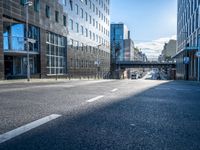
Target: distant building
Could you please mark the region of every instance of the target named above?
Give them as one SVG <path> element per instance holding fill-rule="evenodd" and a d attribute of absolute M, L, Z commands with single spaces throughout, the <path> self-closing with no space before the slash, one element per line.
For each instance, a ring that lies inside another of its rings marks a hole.
<path fill-rule="evenodd" d="M 131 58 L 126 57 L 127 52 L 129 57 L 130 51 L 130 49 L 132 42 L 130 40 L 130 33 L 127 27 L 127 26 L 122 23 L 118 23 L 120 24 L 111 24 L 111 35 L 110 39 L 111 43 L 111 63 L 115 63 L 117 61 L 123 61 Z"/>
<path fill-rule="evenodd" d="M 173 61 L 173 58 L 172 58 L 176 53 L 176 40 L 171 40 L 167 43 L 165 43 L 164 48 L 163 48 L 161 56 L 159 57 L 159 61 L 162 62 L 166 62 Z"/>
<path fill-rule="evenodd" d="M 198 0 L 189 0 L 191 1 L 185 0 L 178 0 L 178 4 L 177 23 L 177 53 L 175 57 L 176 59 L 176 67 L 177 65 L 176 71 L 176 75 L 177 79 L 194 80 L 200 80 L 200 58 L 197 57 L 196 54 L 200 49 L 199 50 L 200 44 L 200 34 L 199 36 L 200 30 L 199 16 L 200 6 L 200 1 Z"/>
<path fill-rule="evenodd" d="M 124 42 L 124 61 L 133 61 L 134 59 L 134 42 L 130 39 L 125 39 Z"/>

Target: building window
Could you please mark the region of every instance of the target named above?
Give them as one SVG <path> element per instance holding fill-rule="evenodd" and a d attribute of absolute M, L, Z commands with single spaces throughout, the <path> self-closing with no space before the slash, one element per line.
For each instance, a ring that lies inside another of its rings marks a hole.
<path fill-rule="evenodd" d="M 25 5 L 26 1 L 27 0 L 20 0 L 20 4 L 23 5 Z"/>
<path fill-rule="evenodd" d="M 48 32 L 47 33 L 47 37 L 51 37 L 49 38 L 53 40 L 47 41 L 46 42 L 47 46 L 46 55 L 48 74 L 51 75 L 62 75 L 66 73 L 66 53 L 65 42 L 65 38 L 56 34 Z"/>
<path fill-rule="evenodd" d="M 63 25 L 66 26 L 66 17 L 67 16 L 63 15 Z"/>
<path fill-rule="evenodd" d="M 98 21 L 96 21 L 96 29 L 98 29 Z"/>
<path fill-rule="evenodd" d="M 90 37 L 91 40 L 92 38 L 92 33 L 93 32 L 89 31 Z"/>
<path fill-rule="evenodd" d="M 73 30 L 73 21 L 74 20 L 70 19 L 70 29 Z"/>
<path fill-rule="evenodd" d="M 40 0 L 34 0 L 34 10 L 37 12 L 39 12 L 40 6 Z"/>
<path fill-rule="evenodd" d="M 67 4 L 67 0 L 63 0 L 63 5 L 66 6 Z"/>
<path fill-rule="evenodd" d="M 50 18 L 50 8 L 47 4 L 46 6 L 46 17 L 49 18 Z"/>
<path fill-rule="evenodd" d="M 81 28 L 81 34 L 84 35 L 84 29 L 82 25 Z"/>
<path fill-rule="evenodd" d="M 70 0 L 70 6 L 72 12 L 73 10 L 73 0 Z"/>
<path fill-rule="evenodd" d="M 75 6 L 77 16 L 79 13 L 79 11 L 77 3 Z"/>
<path fill-rule="evenodd" d="M 84 15 L 82 7 L 81 10 L 81 17 L 84 18 Z"/>
<path fill-rule="evenodd" d="M 89 16 L 89 20 L 91 21 L 89 21 L 91 25 L 92 23 L 92 18 L 93 17 Z"/>
<path fill-rule="evenodd" d="M 3 33 L 3 45 L 4 51 L 25 51 L 25 25 L 23 24 L 18 24 L 14 23 L 9 25 L 5 24 L 4 26 Z M 32 52 L 39 52 L 39 36 L 40 38 L 39 29 L 37 27 L 33 26 L 29 26 L 29 33 L 28 37 L 35 40 L 35 42 L 33 43 L 30 42 L 29 45 L 29 51 Z"/>
<path fill-rule="evenodd" d="M 88 15 L 86 11 L 85 13 L 85 18 L 87 22 L 88 20 Z"/>
<path fill-rule="evenodd" d="M 93 33 L 93 39 L 95 42 L 95 33 Z"/>
<path fill-rule="evenodd" d="M 80 24 L 76 23 L 76 32 L 79 33 L 79 25 Z"/>
<path fill-rule="evenodd" d="M 89 3 L 90 8 L 91 10 L 92 6 L 91 0 L 89 0 Z"/>
<path fill-rule="evenodd" d="M 86 27 L 85 30 L 86 35 L 84 36 L 88 37 L 88 29 Z"/>
<path fill-rule="evenodd" d="M 96 5 L 92 4 L 93 10 L 94 13 L 95 11 L 95 6 Z"/>
<path fill-rule="evenodd" d="M 95 19 L 93 19 L 93 25 L 95 28 Z"/>
<path fill-rule="evenodd" d="M 57 11 L 55 11 L 55 21 L 58 22 L 59 22 L 59 12 Z"/>

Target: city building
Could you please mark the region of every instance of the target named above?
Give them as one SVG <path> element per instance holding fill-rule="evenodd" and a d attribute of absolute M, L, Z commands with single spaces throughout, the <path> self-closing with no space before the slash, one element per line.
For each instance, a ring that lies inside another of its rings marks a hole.
<path fill-rule="evenodd" d="M 147 61 L 147 59 L 146 55 L 142 53 L 139 49 L 135 47 L 133 40 L 130 37 L 130 32 L 128 28 L 125 24 L 121 23 L 116 23 L 118 24 L 112 23 L 111 26 L 111 35 L 110 39 L 111 43 L 111 73 L 113 78 L 122 78 L 121 76 L 125 77 L 126 76 L 130 76 L 127 74 L 130 74 L 130 69 L 121 69 L 116 67 L 116 63 L 118 63 L 126 61 Z"/>
<path fill-rule="evenodd" d="M 176 79 L 195 80 L 200 80 L 200 61 L 196 54 L 199 50 L 200 44 L 200 26 L 199 21 L 200 1 L 198 0 L 178 0 L 178 4 L 177 25 L 177 53 L 175 56 L 177 65 L 176 74 Z"/>
<path fill-rule="evenodd" d="M 135 61 L 139 61 L 146 62 L 148 61 L 146 54 L 144 54 L 141 50 L 136 47 L 134 49 L 134 56 L 133 60 Z"/>
<path fill-rule="evenodd" d="M 110 38 L 111 44 L 111 63 L 115 63 L 117 61 L 123 61 L 128 59 L 130 60 L 131 49 L 129 48 L 135 47 L 131 45 L 134 45 L 130 38 L 130 33 L 127 27 L 127 26 L 122 23 L 117 23 L 119 24 L 111 24 L 111 34 Z M 125 56 L 128 53 L 129 58 Z M 125 44 L 126 42 L 126 46 Z"/>
<path fill-rule="evenodd" d="M 109 8 L 110 4 L 110 0 L 58 0 L 54 1 L 44 0 L 30 0 L 32 5 L 27 4 L 26 0 L 0 0 L 0 42 L 0 55 L 0 79 L 21 78 L 27 78 L 27 67 L 29 62 L 30 69 L 31 77 L 42 78 L 58 76 L 73 76 L 77 77 L 84 76 L 96 76 L 97 74 L 103 76 L 109 72 L 110 56 L 110 12 Z M 27 60 L 28 55 L 29 53 L 29 61 Z M 25 26 L 28 22 L 28 28 Z M 29 20 L 25 20 L 27 16 Z"/>
<path fill-rule="evenodd" d="M 171 40 L 167 43 L 165 43 L 165 44 L 162 51 L 161 55 L 159 57 L 159 62 L 170 62 L 174 61 L 173 57 L 176 53 L 176 40 Z"/>

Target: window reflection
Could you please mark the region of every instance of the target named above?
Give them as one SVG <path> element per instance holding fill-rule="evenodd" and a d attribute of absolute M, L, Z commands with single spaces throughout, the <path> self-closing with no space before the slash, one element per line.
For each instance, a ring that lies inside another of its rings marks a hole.
<path fill-rule="evenodd" d="M 23 24 L 12 24 L 4 23 L 4 30 L 3 34 L 4 38 L 3 45 L 4 51 L 23 51 L 27 50 L 25 48 L 25 25 Z M 33 44 L 34 43 L 29 43 L 29 51 L 39 52 L 39 30 L 38 28 L 33 26 L 29 26 L 28 38 L 34 39 L 37 41 Z"/>

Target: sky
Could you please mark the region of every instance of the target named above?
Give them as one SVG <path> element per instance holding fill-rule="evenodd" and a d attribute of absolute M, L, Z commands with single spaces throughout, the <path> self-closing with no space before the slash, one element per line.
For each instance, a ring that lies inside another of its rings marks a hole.
<path fill-rule="evenodd" d="M 111 23 L 117 23 L 121 22 L 125 24 L 129 29 L 131 33 L 131 38 L 134 42 L 136 47 L 140 48 L 147 55 L 149 59 L 156 59 L 161 52 L 165 43 L 169 41 L 169 39 L 176 39 L 177 13 L 177 0 L 111 0 Z"/>

